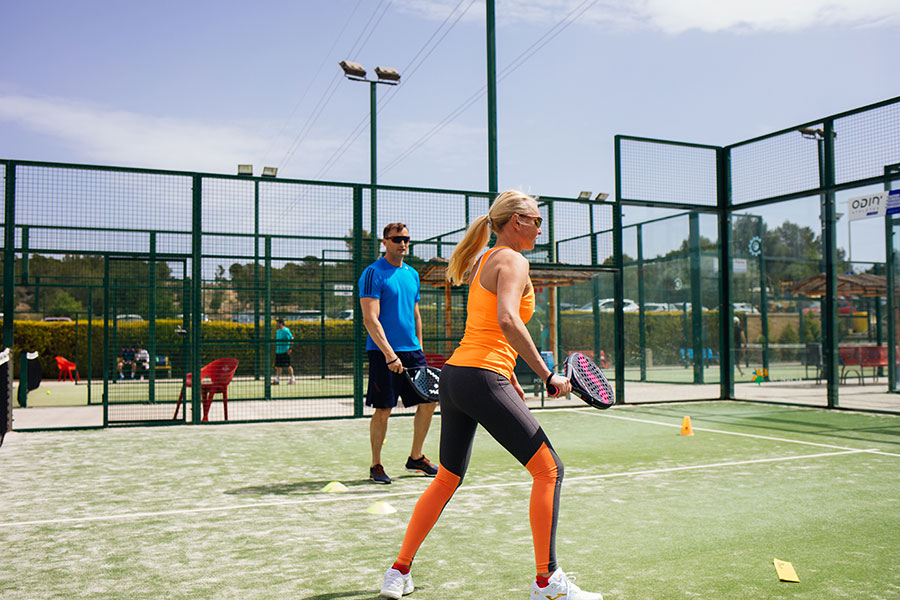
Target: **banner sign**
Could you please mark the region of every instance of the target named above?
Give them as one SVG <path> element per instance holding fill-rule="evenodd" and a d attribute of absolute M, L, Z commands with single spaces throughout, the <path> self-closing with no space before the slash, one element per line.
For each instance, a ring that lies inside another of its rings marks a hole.
<path fill-rule="evenodd" d="M 868 218 L 881 217 L 887 215 L 900 213 L 900 190 L 894 190 L 869 194 L 848 199 L 848 209 L 849 219 L 850 221 Z"/>

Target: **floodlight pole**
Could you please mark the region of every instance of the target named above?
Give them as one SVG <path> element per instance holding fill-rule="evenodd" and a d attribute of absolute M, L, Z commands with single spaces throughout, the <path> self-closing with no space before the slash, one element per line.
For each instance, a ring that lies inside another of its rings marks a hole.
<path fill-rule="evenodd" d="M 498 190 L 498 154 L 497 147 L 498 143 L 497 124 L 497 92 L 496 67 L 495 18 L 495 0 L 486 0 L 487 63 L 488 138 L 489 193 L 496 194 Z"/>
<path fill-rule="evenodd" d="M 377 112 L 376 108 L 377 100 L 376 84 L 398 85 L 400 76 L 394 69 L 387 69 L 389 73 L 385 73 L 380 66 L 374 70 L 380 79 L 371 80 L 365 77 L 365 72 L 360 65 L 353 63 L 348 64 L 345 60 L 341 65 L 347 79 L 368 83 L 370 87 L 370 200 L 371 206 L 370 225 L 372 244 L 372 259 L 377 259 L 380 246 L 376 243 L 377 215 Z M 358 70 L 353 70 L 355 66 Z"/>

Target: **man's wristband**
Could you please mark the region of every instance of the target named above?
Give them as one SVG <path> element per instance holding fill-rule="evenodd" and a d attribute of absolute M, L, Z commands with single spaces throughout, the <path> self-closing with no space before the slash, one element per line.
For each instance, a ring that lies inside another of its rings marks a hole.
<path fill-rule="evenodd" d="M 392 360 L 387 362 L 386 365 L 389 365 L 396 361 L 400 360 L 399 357 L 394 357 L 396 358 Z"/>
<path fill-rule="evenodd" d="M 548 389 L 549 388 L 551 379 L 554 375 L 554 373 L 552 371 L 548 376 L 545 381 L 545 385 Z"/>

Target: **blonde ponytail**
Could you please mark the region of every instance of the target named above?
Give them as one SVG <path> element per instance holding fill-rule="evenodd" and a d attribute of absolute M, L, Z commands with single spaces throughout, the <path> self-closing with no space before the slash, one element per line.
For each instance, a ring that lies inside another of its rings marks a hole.
<path fill-rule="evenodd" d="M 454 250 L 449 260 L 447 272 L 447 280 L 453 285 L 461 285 L 467 282 L 472 268 L 479 254 L 489 242 L 491 230 L 498 234 L 514 214 L 523 214 L 529 210 L 530 205 L 536 207 L 536 202 L 534 198 L 522 192 L 515 190 L 508 190 L 498 195 L 492 204 L 488 214 L 477 217 L 472 223 L 461 241 Z"/>
<path fill-rule="evenodd" d="M 455 248 L 449 260 L 447 272 L 447 280 L 453 285 L 461 285 L 465 283 L 478 255 L 487 244 L 490 238 L 491 229 L 488 216 L 483 215 L 476 218 L 470 226 L 462 240 Z"/>

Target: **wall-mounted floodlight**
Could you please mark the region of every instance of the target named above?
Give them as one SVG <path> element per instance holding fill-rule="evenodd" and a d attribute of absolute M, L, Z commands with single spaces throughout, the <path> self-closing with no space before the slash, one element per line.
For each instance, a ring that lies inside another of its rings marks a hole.
<path fill-rule="evenodd" d="M 247 176 L 252 176 L 253 167 L 249 164 L 238 164 L 238 175 Z"/>
<path fill-rule="evenodd" d="M 375 72 L 379 80 L 387 82 L 400 82 L 400 75 L 398 71 L 392 68 L 382 67 L 376 67 Z"/>
<path fill-rule="evenodd" d="M 824 139 L 824 132 L 822 129 L 808 128 L 802 128 L 798 130 L 804 138 L 809 139 Z"/>
<path fill-rule="evenodd" d="M 601 193 L 598 193 L 594 200 L 602 201 L 604 201 L 609 197 L 609 193 Z"/>
<path fill-rule="evenodd" d="M 591 198 L 592 192 L 588 191 L 583 191 L 579 193 L 578 198 L 580 200 L 587 200 Z"/>
<path fill-rule="evenodd" d="M 366 75 L 366 70 L 361 64 L 345 60 L 339 63 L 346 76 L 365 79 Z"/>
<path fill-rule="evenodd" d="M 268 167 L 268 166 L 263 168 L 261 175 L 263 177 L 271 177 L 273 178 L 277 176 L 277 167 Z"/>

